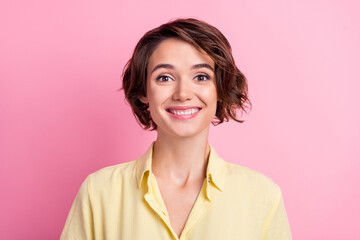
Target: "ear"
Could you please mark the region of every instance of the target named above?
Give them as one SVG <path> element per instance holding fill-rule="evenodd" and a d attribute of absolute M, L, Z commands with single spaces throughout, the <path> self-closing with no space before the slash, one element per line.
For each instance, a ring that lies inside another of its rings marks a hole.
<path fill-rule="evenodd" d="M 143 96 L 139 97 L 139 99 L 142 103 L 147 104 L 148 104 L 148 98 L 146 96 Z"/>

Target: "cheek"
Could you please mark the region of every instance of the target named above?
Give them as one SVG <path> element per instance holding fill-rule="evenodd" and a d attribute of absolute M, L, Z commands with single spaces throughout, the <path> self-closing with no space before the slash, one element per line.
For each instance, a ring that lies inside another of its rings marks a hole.
<path fill-rule="evenodd" d="M 157 121 L 159 121 L 159 119 L 161 119 L 160 115 L 163 114 L 162 111 L 162 107 L 169 97 L 169 95 L 168 97 L 170 91 L 167 91 L 162 88 L 159 88 L 155 86 L 150 86 L 147 91 L 148 97 L 149 106 L 150 114 L 153 120 L 158 124 Z"/>
<path fill-rule="evenodd" d="M 155 87 L 156 88 L 150 88 L 148 92 L 148 94 L 149 104 L 153 106 L 154 107 L 158 107 L 164 102 L 167 97 L 167 92 L 159 89 Z"/>
<path fill-rule="evenodd" d="M 209 107 L 215 105 L 216 107 L 217 101 L 217 92 L 215 86 L 209 86 L 208 88 L 204 89 L 204 91 L 202 93 L 202 98 L 206 100 L 206 102 Z"/>

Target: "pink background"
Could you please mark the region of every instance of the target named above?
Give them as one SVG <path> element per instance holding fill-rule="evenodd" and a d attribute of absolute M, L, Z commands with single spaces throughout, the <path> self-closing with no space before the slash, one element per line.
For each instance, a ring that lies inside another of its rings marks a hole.
<path fill-rule="evenodd" d="M 0 195 L 0 239 L 58 239 L 78 188 L 88 174 L 103 167 L 135 159 L 143 153 L 155 137 L 155 133 L 143 131 L 137 124 L 128 105 L 124 101 L 123 92 L 116 91 L 121 85 L 120 75 L 123 67 L 140 37 L 148 30 L 177 17 L 197 17 L 218 27 L 230 41 L 237 64 L 248 78 L 253 111 L 245 117 L 247 121 L 243 124 L 231 122 L 211 129 L 210 141 L 224 159 L 255 169 L 272 178 L 282 189 L 294 239 L 360 239 L 359 223 L 360 205 L 360 111 L 360 22 L 358 1 L 293 1 L 283 0 L 261 1 L 123 1 L 21 1 L 13 0 L 0 3 Z"/>

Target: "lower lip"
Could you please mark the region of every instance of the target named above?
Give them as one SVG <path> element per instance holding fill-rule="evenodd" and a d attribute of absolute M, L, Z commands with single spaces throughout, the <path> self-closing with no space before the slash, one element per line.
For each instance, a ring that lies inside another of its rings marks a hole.
<path fill-rule="evenodd" d="M 195 112 L 196 113 L 191 114 L 177 115 L 171 112 L 168 112 L 171 116 L 177 119 L 184 120 L 190 119 L 196 117 L 196 116 L 201 110 L 200 108 L 199 111 Z"/>

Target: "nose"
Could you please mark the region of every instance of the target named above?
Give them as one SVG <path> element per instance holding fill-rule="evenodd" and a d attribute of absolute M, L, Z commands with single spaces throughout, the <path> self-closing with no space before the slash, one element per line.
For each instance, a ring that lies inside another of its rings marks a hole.
<path fill-rule="evenodd" d="M 191 84 L 191 81 L 189 81 L 186 79 L 179 79 L 181 80 L 177 81 L 173 95 L 173 100 L 183 101 L 190 100 L 191 100 L 192 96 L 193 96 L 193 92 Z"/>

